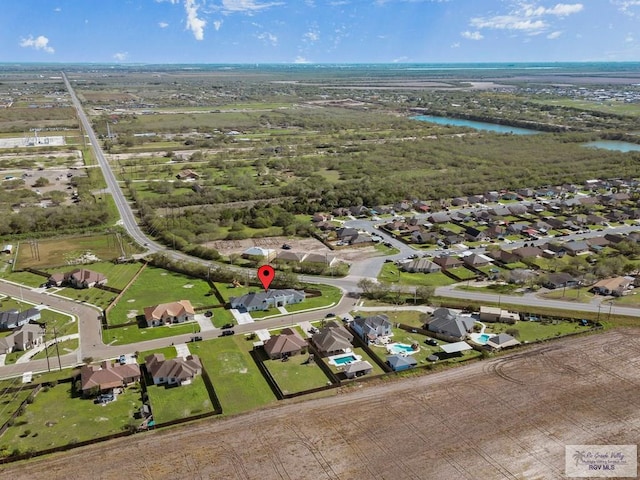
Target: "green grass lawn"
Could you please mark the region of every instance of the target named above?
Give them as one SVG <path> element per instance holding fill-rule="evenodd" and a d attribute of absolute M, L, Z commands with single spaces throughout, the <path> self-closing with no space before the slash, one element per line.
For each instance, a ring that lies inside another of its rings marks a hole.
<path fill-rule="evenodd" d="M 251 357 L 249 352 L 253 344 L 240 335 L 189 344 L 190 351 L 199 356 L 212 382 L 223 409 L 224 414 L 237 414 L 258 408 L 275 402 L 276 398 Z"/>
<path fill-rule="evenodd" d="M 591 327 L 580 326 L 577 322 L 559 321 L 555 323 L 546 324 L 538 321 L 519 321 L 514 325 L 498 323 L 487 323 L 487 328 L 486 333 L 499 333 L 504 332 L 508 329 L 515 329 L 520 333 L 516 338 L 522 342 L 529 342 L 551 338 L 570 333 L 588 331 Z"/>
<path fill-rule="evenodd" d="M 493 294 L 498 295 L 502 294 L 509 295 L 522 296 L 523 292 L 516 291 L 523 287 L 511 284 L 502 284 L 502 283 L 476 287 L 471 282 L 470 284 L 460 285 L 455 288 L 458 290 L 464 290 L 476 292 L 484 292 Z"/>
<path fill-rule="evenodd" d="M 118 302 L 109 312 L 108 321 L 112 325 L 122 324 L 132 320 L 138 315 L 142 315 L 145 307 L 180 300 L 189 300 L 195 308 L 210 305 L 218 302 L 213 295 L 208 295 L 210 288 L 206 281 L 153 267 L 147 267 L 140 275 L 134 284 L 126 291 Z"/>
<path fill-rule="evenodd" d="M 154 419 L 158 423 L 162 423 L 178 419 L 186 418 L 197 415 L 213 411 L 213 406 L 205 385 L 204 381 L 201 376 L 197 376 L 189 385 L 178 386 L 169 388 L 161 385 L 148 385 L 147 390 Z"/>
<path fill-rule="evenodd" d="M 69 288 L 56 288 L 54 287 L 49 290 L 59 295 L 70 299 L 88 303 L 89 304 L 94 305 L 104 310 L 116 297 L 118 295 L 115 293 L 95 288 L 81 289 Z"/>
<path fill-rule="evenodd" d="M 32 392 L 32 388 L 24 388 L 19 391 L 8 393 L 3 393 L 0 397 L 0 425 L 4 424 L 18 408 L 20 405 L 28 396 Z M 19 381 L 12 386 L 20 387 Z"/>
<path fill-rule="evenodd" d="M 38 287 L 42 284 L 46 282 L 47 279 L 43 276 L 24 271 L 12 272 L 8 270 L 3 273 L 2 277 L 7 279 L 13 282 L 24 285 L 30 287 Z"/>
<path fill-rule="evenodd" d="M 309 363 L 304 363 L 310 355 L 306 354 L 290 356 L 288 361 L 284 362 L 280 360 L 266 360 L 264 363 L 284 394 L 296 393 L 315 388 L 325 386 L 329 379 L 315 362 Z"/>
<path fill-rule="evenodd" d="M 0 452 L 6 454 L 15 451 L 25 452 L 29 450 L 40 450 L 52 447 L 69 444 L 120 432 L 133 420 L 133 413 L 141 407 L 140 387 L 137 385 L 127 388 L 123 394 L 119 395 L 116 401 L 103 405 L 94 404 L 92 400 L 71 396 L 71 383 L 64 383 L 41 391 L 35 398 L 33 403 L 27 406 L 23 415 L 17 417 L 14 426 L 10 427 L 0 439 Z"/>
<path fill-rule="evenodd" d="M 79 345 L 79 339 L 70 339 L 58 343 L 58 350 L 55 345 L 51 345 L 48 349 L 48 355 L 52 364 L 56 364 L 57 351 L 58 351 L 61 356 L 72 352 L 78 349 Z M 47 358 L 47 352 L 44 350 L 43 350 L 32 357 L 34 360 Z"/>
<path fill-rule="evenodd" d="M 103 330 L 103 340 L 105 344 L 112 345 L 122 345 L 160 338 L 163 338 L 199 332 L 200 328 L 196 321 L 187 323 L 177 324 L 146 328 L 140 328 L 136 325 L 127 326 L 125 327 Z"/>
<path fill-rule="evenodd" d="M 397 283 L 399 277 L 401 285 L 430 286 L 447 286 L 455 283 L 455 280 L 451 279 L 441 272 L 429 273 L 430 274 L 399 272 L 398 267 L 392 263 L 384 263 L 377 280 L 393 283 Z"/>
<path fill-rule="evenodd" d="M 342 297 L 342 292 L 339 288 L 327 285 L 309 285 L 304 288 L 315 290 L 319 290 L 321 292 L 321 296 L 315 297 L 306 297 L 304 301 L 300 303 L 286 306 L 287 312 L 295 312 L 308 309 L 326 307 L 339 303 Z"/>
<path fill-rule="evenodd" d="M 451 274 L 455 276 L 461 280 L 470 280 L 475 278 L 476 274 L 470 270 L 464 267 L 456 267 L 458 268 L 453 268 L 448 270 Z"/>
<path fill-rule="evenodd" d="M 247 294 L 251 292 L 257 292 L 261 288 L 253 286 L 245 287 L 246 286 L 235 287 L 231 284 L 227 283 L 215 282 L 215 286 L 225 301 L 228 302 L 231 297 L 238 297 Z"/>
<path fill-rule="evenodd" d="M 585 303 L 589 303 L 593 299 L 595 295 L 589 291 L 588 286 L 583 288 L 570 288 L 564 289 L 562 288 L 553 290 L 543 294 L 543 297 L 546 298 L 580 302 Z"/>

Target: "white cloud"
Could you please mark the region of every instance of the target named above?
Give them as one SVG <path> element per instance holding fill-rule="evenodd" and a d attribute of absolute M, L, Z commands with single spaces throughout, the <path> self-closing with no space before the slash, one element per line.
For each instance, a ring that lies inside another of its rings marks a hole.
<path fill-rule="evenodd" d="M 392 59 L 392 63 L 404 63 L 408 62 L 409 58 L 410 57 L 404 56 L 399 57 L 394 59 Z"/>
<path fill-rule="evenodd" d="M 128 52 L 118 52 L 113 55 L 113 58 L 117 61 L 121 62 L 126 60 L 128 57 Z"/>
<path fill-rule="evenodd" d="M 46 37 L 41 35 L 35 38 L 31 35 L 28 36 L 30 37 L 21 39 L 20 46 L 26 48 L 32 48 L 36 50 L 42 50 L 48 53 L 53 54 L 55 51 L 53 47 L 49 46 L 49 39 Z"/>
<path fill-rule="evenodd" d="M 221 20 L 217 20 L 213 22 L 214 29 L 217 31 L 220 29 L 223 23 L 223 21 Z"/>
<path fill-rule="evenodd" d="M 633 8 L 640 7 L 640 0 L 611 0 L 611 4 L 615 5 L 621 12 L 627 15 L 632 16 L 637 15 Z"/>
<path fill-rule="evenodd" d="M 454 43 L 449 47 L 452 48 L 459 48 L 460 46 L 460 42 L 456 42 Z"/>
<path fill-rule="evenodd" d="M 569 4 L 559 3 L 551 7 L 546 7 L 540 6 L 535 3 L 527 3 L 518 0 L 511 2 L 512 8 L 507 14 L 473 18 L 469 21 L 471 26 L 478 29 L 485 29 L 506 30 L 525 33 L 529 35 L 537 35 L 549 30 L 552 23 L 565 17 L 571 15 L 581 12 L 584 8 L 583 4 L 579 3 Z M 552 36 L 555 32 L 550 33 Z"/>
<path fill-rule="evenodd" d="M 628 33 L 625 37 L 625 42 L 628 43 L 632 43 L 634 41 L 634 37 L 632 33 Z"/>
<path fill-rule="evenodd" d="M 303 40 L 306 42 L 313 43 L 318 41 L 320 37 L 318 31 L 314 30 L 310 30 L 303 35 Z"/>
<path fill-rule="evenodd" d="M 294 63 L 299 64 L 303 64 L 312 63 L 304 57 L 300 56 L 298 56 L 294 59 Z"/>
<path fill-rule="evenodd" d="M 199 5 L 193 0 L 185 0 L 184 6 L 187 16 L 187 26 L 192 32 L 196 40 L 203 40 L 204 36 L 204 28 L 207 22 L 204 20 L 198 17 L 198 13 Z"/>
<path fill-rule="evenodd" d="M 257 35 L 257 38 L 261 40 L 266 43 L 270 43 L 271 45 L 276 46 L 278 43 L 278 37 L 275 35 L 271 33 L 268 32 L 264 32 Z"/>
<path fill-rule="evenodd" d="M 285 2 L 275 2 L 261 3 L 255 0 L 222 0 L 221 10 L 226 13 L 251 13 L 269 8 L 275 6 L 283 5 Z"/>
<path fill-rule="evenodd" d="M 57 13 L 62 11 L 62 8 L 60 7 L 56 7 L 55 9 L 54 7 L 54 12 L 58 12 Z"/>
<path fill-rule="evenodd" d="M 478 31 L 473 31 L 475 32 L 467 31 L 463 31 L 465 32 L 461 32 L 461 36 L 467 39 L 474 40 L 481 40 L 485 37 Z"/>
<path fill-rule="evenodd" d="M 547 35 L 547 39 L 555 39 L 559 38 L 562 34 L 562 31 L 556 31 L 552 32 Z"/>
<path fill-rule="evenodd" d="M 163 29 L 168 27 L 170 25 L 166 22 L 159 22 L 158 25 L 160 28 L 164 28 Z"/>

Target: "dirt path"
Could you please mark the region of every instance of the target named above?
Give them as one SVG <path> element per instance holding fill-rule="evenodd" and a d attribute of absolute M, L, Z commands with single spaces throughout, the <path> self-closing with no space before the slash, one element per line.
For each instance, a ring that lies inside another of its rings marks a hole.
<path fill-rule="evenodd" d="M 210 420 L 179 428 L 153 432 L 71 451 L 71 453 L 0 468 L 0 477 L 17 479 L 102 478 L 171 479 L 349 480 L 356 479 L 557 479 L 563 477 L 565 444 L 598 443 L 636 444 L 640 435 L 640 330 L 620 330 L 540 345 L 505 356 L 430 375 L 366 386 L 356 386 L 335 397 L 285 404 L 233 418 Z"/>

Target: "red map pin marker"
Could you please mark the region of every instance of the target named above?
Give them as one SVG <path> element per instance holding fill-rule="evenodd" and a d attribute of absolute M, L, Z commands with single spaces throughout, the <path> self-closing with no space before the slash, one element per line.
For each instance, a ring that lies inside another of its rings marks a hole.
<path fill-rule="evenodd" d="M 275 274 L 275 271 L 273 267 L 269 265 L 262 265 L 258 270 L 257 275 L 263 286 L 266 292 L 268 290 L 269 286 L 274 278 Z"/>

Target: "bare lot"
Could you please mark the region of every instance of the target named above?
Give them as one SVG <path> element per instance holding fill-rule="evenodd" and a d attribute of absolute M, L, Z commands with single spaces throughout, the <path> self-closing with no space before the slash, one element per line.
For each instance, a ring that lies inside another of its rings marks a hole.
<path fill-rule="evenodd" d="M 232 418 L 212 420 L 92 446 L 28 463 L 0 468 L 1 477 L 50 480 L 74 475 L 85 478 L 200 479 L 204 478 L 277 479 L 418 479 L 445 478 L 468 479 L 557 479 L 563 477 L 565 444 L 635 444 L 640 436 L 640 400 L 637 395 L 640 379 L 640 330 L 620 330 L 545 344 L 502 357 L 422 377 L 351 388 L 334 397 L 289 404 Z M 91 461 L 90 475 L 86 468 L 88 457 Z"/>
<path fill-rule="evenodd" d="M 352 261 L 371 257 L 379 254 L 373 246 L 360 247 L 354 248 L 346 248 L 332 251 L 321 242 L 313 238 L 293 238 L 282 236 L 277 237 L 252 238 L 240 240 L 222 240 L 206 243 L 205 246 L 216 249 L 221 255 L 226 256 L 233 254 L 240 254 L 245 250 L 253 246 L 272 249 L 280 251 L 283 244 L 287 244 L 291 246 L 291 250 L 297 252 L 306 252 L 333 255 L 344 261 Z"/>

